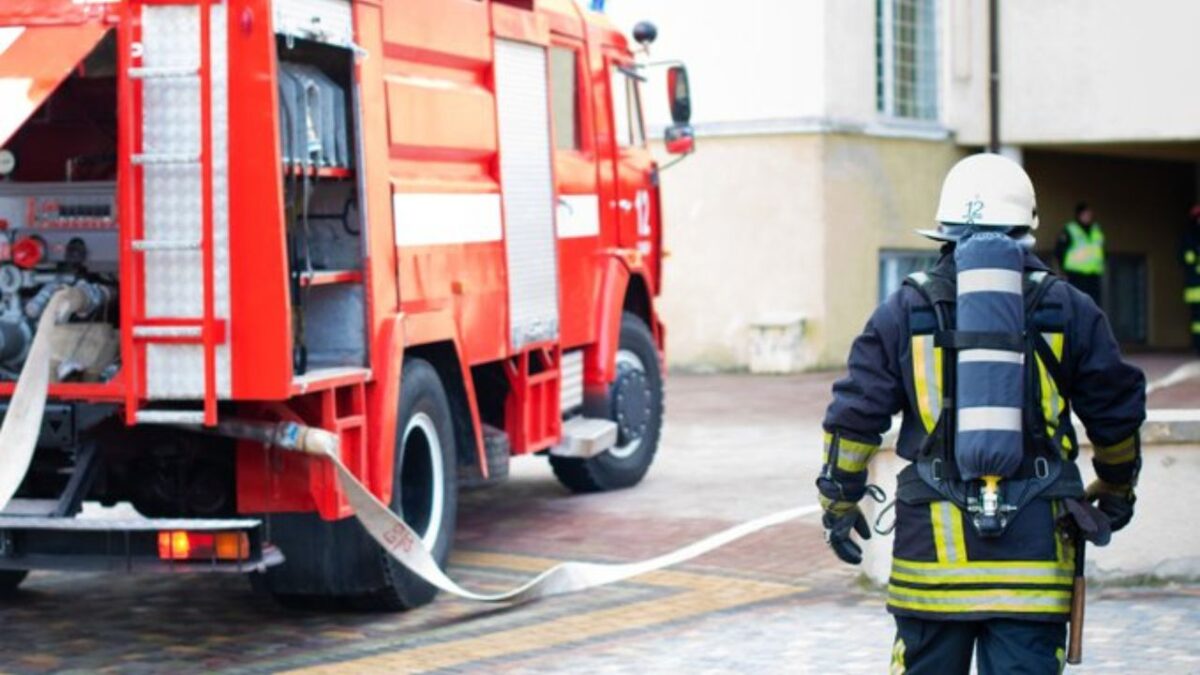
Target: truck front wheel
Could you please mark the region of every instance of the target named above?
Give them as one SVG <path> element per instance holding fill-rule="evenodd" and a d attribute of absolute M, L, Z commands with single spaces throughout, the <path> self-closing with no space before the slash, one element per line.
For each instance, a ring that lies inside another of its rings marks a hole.
<path fill-rule="evenodd" d="M 617 422 L 619 439 L 613 448 L 588 459 L 551 456 L 550 461 L 556 476 L 563 485 L 576 492 L 595 492 L 631 487 L 641 481 L 654 459 L 661 433 L 664 408 L 663 380 L 658 352 L 650 329 L 640 317 L 626 312 L 622 318 L 620 338 L 616 360 L 616 376 L 598 410 L 588 410 L 594 416 L 602 416 Z"/>

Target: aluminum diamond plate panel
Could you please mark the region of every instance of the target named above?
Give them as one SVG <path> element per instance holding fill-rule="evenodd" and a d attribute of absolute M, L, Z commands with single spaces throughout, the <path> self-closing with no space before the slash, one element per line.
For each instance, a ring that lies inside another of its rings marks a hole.
<path fill-rule="evenodd" d="M 229 319 L 228 174 L 228 124 L 226 14 L 223 4 L 212 7 L 211 49 L 212 57 L 214 305 L 215 317 Z M 199 241 L 202 233 L 202 207 L 200 169 L 197 163 L 150 163 L 143 166 L 144 240 Z M 143 154 L 199 157 L 201 120 L 199 78 L 151 78 L 143 81 Z M 203 279 L 202 254 L 198 249 L 145 252 L 145 316 L 149 318 L 194 318 L 203 316 Z M 143 65 L 147 68 L 197 68 L 200 62 L 199 7 L 182 5 L 144 6 L 143 11 Z M 204 397 L 203 349 L 196 345 L 152 344 L 147 346 L 147 396 L 152 399 L 181 399 Z M 228 344 L 217 347 L 217 396 L 230 396 L 230 364 Z"/>
<path fill-rule="evenodd" d="M 500 39 L 495 41 L 495 71 L 500 148 L 500 168 L 506 242 L 510 319 L 510 335 L 513 349 L 518 350 L 531 343 L 558 338 L 558 280 L 546 56 L 545 47 Z"/>

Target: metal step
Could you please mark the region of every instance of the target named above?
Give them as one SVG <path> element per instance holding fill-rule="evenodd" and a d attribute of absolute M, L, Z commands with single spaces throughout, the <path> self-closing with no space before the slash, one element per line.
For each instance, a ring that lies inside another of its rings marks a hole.
<path fill-rule="evenodd" d="M 203 410 L 164 410 L 144 409 L 137 411 L 135 419 L 138 424 L 184 425 L 203 425 L 205 417 Z"/>
<path fill-rule="evenodd" d="M 618 428 L 615 422 L 605 419 L 577 416 L 563 422 L 561 442 L 550 450 L 550 454 L 563 457 L 588 458 L 595 456 L 615 446 L 618 438 Z"/>
<path fill-rule="evenodd" d="M 0 530 L 15 530 L 88 531 L 97 532 L 120 531 L 138 532 L 153 531 L 171 531 L 180 530 L 197 532 L 246 530 L 258 527 L 263 523 L 257 519 L 134 518 L 79 518 L 0 515 Z"/>
<path fill-rule="evenodd" d="M 200 159 L 198 153 L 140 153 L 132 155 L 132 163 L 136 165 L 180 165 L 199 164 Z"/>
<path fill-rule="evenodd" d="M 0 512 L 0 518 L 7 517 L 16 517 L 51 516 L 57 508 L 59 501 L 54 499 L 33 499 L 13 498 L 5 509 Z"/>
<path fill-rule="evenodd" d="M 200 250 L 202 243 L 198 240 L 136 240 L 132 242 L 132 246 L 135 251 L 193 251 Z"/>
<path fill-rule="evenodd" d="M 133 327 L 133 334 L 135 338 L 151 340 L 158 339 L 198 339 L 202 337 L 202 326 L 172 326 L 150 325 L 139 325 Z"/>
<path fill-rule="evenodd" d="M 128 74 L 130 78 L 147 80 L 148 79 L 175 79 L 198 78 L 200 73 L 199 67 L 187 66 L 178 66 L 174 67 L 132 67 L 128 69 Z"/>

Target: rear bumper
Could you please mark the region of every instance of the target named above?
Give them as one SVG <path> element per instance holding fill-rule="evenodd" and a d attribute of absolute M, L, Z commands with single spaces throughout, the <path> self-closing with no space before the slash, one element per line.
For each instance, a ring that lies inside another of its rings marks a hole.
<path fill-rule="evenodd" d="M 256 519 L 59 518 L 55 517 L 0 515 L 0 569 L 150 572 L 223 572 L 246 573 L 261 570 L 283 562 L 282 552 L 264 541 L 262 522 Z M 248 543 L 246 556 L 239 560 L 220 560 L 213 555 L 206 559 L 162 559 L 159 552 L 159 535 L 163 532 L 185 532 L 202 534 L 245 533 Z"/>

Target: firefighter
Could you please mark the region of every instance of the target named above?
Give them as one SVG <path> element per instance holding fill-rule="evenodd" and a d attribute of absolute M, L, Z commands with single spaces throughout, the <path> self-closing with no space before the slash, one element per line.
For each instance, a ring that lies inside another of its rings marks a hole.
<path fill-rule="evenodd" d="M 1192 208 L 1189 215 L 1189 221 L 1182 239 L 1180 250 L 1180 260 L 1184 268 L 1185 280 L 1184 298 L 1190 309 L 1190 326 L 1193 348 L 1200 356 L 1200 204 L 1196 204 Z"/>
<path fill-rule="evenodd" d="M 1105 238 L 1099 223 L 1094 221 L 1094 215 L 1089 205 L 1085 202 L 1081 202 L 1076 205 L 1074 219 L 1066 224 L 1056 243 L 1056 256 L 1062 270 L 1066 275 L 1069 283 L 1090 296 L 1097 305 L 1103 307 L 1102 296 L 1103 277 L 1105 270 Z"/>
<path fill-rule="evenodd" d="M 824 417 L 824 464 L 817 482 L 827 543 L 844 563 L 860 564 L 863 552 L 853 533 L 868 539 L 871 529 L 857 504 L 868 491 L 867 470 L 895 413 L 903 412 L 896 453 L 909 462 L 898 478 L 895 536 L 887 605 L 898 626 L 892 656 L 892 673 L 967 673 L 975 649 L 980 673 L 1057 673 L 1062 666 L 1074 568 L 1074 540 L 1063 532 L 1065 505 L 1089 510 L 1092 499 L 1116 531 L 1132 519 L 1136 478 L 1141 463 L 1139 430 L 1145 415 L 1144 377 L 1140 370 L 1124 362 L 1105 316 L 1089 296 L 1061 281 L 1030 250 L 1038 224 L 1032 182 L 1018 163 L 986 153 L 961 160 L 946 176 L 937 212 L 938 229 L 921 233 L 944 244 L 941 257 L 930 271 L 913 275 L 876 310 L 850 350 L 847 376 L 833 385 L 833 399 Z M 956 382 L 954 366 L 976 358 L 1015 365 L 1025 403 L 1017 407 L 1019 469 L 1001 482 L 1000 521 L 988 523 L 975 496 L 984 494 L 981 481 L 963 481 L 956 462 L 954 426 L 966 426 L 966 416 L 943 413 L 961 407 L 955 391 L 997 384 L 982 377 Z M 1026 307 L 1020 338 L 955 331 L 956 291 L 968 292 L 956 273 L 956 246 L 963 249 L 981 232 L 1004 241 L 1013 240 L 1017 304 Z M 1094 447 L 1093 464 L 1098 478 L 1085 491 L 1075 461 L 1079 449 L 1071 421 L 1071 408 L 1083 422 Z"/>

